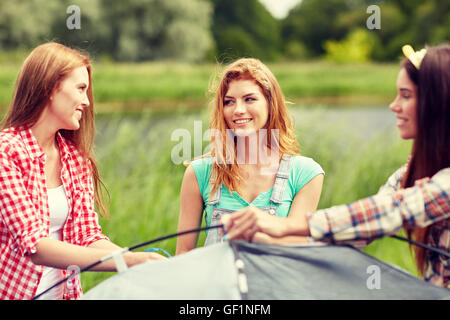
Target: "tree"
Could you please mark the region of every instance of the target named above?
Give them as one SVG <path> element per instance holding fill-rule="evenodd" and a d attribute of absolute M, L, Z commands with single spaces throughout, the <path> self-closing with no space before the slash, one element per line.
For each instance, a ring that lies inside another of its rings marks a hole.
<path fill-rule="evenodd" d="M 108 40 L 110 36 L 110 26 L 106 23 L 101 0 L 59 0 L 60 8 L 57 14 L 47 24 L 51 26 L 53 39 L 62 43 L 89 51 L 93 57 L 108 50 Z M 80 16 L 80 22 L 79 29 L 75 28 L 71 28 L 70 24 L 72 17 L 77 14 Z M 75 5 L 80 11 L 73 11 L 69 10 Z"/>
<path fill-rule="evenodd" d="M 0 48 L 9 50 L 13 49 L 34 47 L 44 41 L 52 40 L 52 27 L 49 21 L 53 21 L 54 17 L 63 12 L 63 9 L 60 3 L 54 1 L 40 0 L 31 0 L 27 1 L 0 1 Z"/>
<path fill-rule="evenodd" d="M 332 39 L 340 40 L 345 36 L 345 32 L 341 29 L 337 27 L 338 15 L 351 9 L 350 5 L 348 0 L 303 0 L 289 12 L 288 16 L 284 19 L 281 32 L 283 40 L 287 43 L 294 40 L 305 45 L 313 54 L 318 55 L 324 53 L 323 44 L 325 40 Z"/>
<path fill-rule="evenodd" d="M 109 46 L 111 55 L 118 60 L 128 60 L 137 61 L 151 59 L 172 59 L 190 61 L 201 61 L 213 44 L 210 28 L 210 20 L 212 12 L 211 4 L 204 0 L 172 0 L 168 1 L 162 0 L 140 0 L 116 1 L 102 0 L 103 7 L 106 12 L 105 19 L 111 29 L 111 34 Z"/>
<path fill-rule="evenodd" d="M 435 45 L 449 40 L 450 32 L 450 3 L 444 1 L 432 0 L 394 0 L 380 4 L 382 19 L 382 28 L 373 33 L 378 36 L 378 42 L 373 51 L 373 58 L 377 60 L 397 60 L 401 54 L 400 49 L 405 44 L 410 44 L 415 48 L 420 48 L 426 45 Z"/>
<path fill-rule="evenodd" d="M 415 11 L 413 30 L 416 36 L 414 41 L 419 45 L 435 45 L 450 40 L 450 33 L 444 31 L 450 31 L 450 3 L 446 1 L 428 0 L 430 1 L 423 2 L 418 5 Z"/>
<path fill-rule="evenodd" d="M 280 54 L 280 48 L 281 44 L 279 23 L 258 0 L 212 0 L 214 8 L 212 30 L 216 43 L 217 52 L 216 55 L 219 60 L 223 60 L 245 56 L 249 56 L 266 60 L 275 60 Z"/>
<path fill-rule="evenodd" d="M 349 33 L 347 37 L 341 41 L 327 40 L 324 45 L 326 52 L 325 59 L 330 60 L 336 62 L 366 62 L 370 60 L 370 55 L 373 48 L 373 42 L 370 34 L 367 30 L 360 28 L 361 29 L 356 29 Z"/>
<path fill-rule="evenodd" d="M 43 42 L 54 40 L 70 46 L 75 46 L 86 50 L 95 55 L 100 54 L 107 54 L 118 60 L 137 61 L 155 59 L 172 59 L 190 61 L 201 61 L 213 45 L 213 41 L 210 29 L 212 10 L 211 3 L 206 0 L 135 0 L 123 1 L 101 0 L 68 0 L 56 1 L 38 0 L 16 1 L 0 1 L 0 47 L 4 49 L 31 48 Z M 81 21 L 81 28 L 72 29 L 68 27 L 67 22 L 70 17 L 69 6 L 77 6 Z"/>
<path fill-rule="evenodd" d="M 380 3 L 381 17 L 381 30 L 371 30 L 371 34 L 377 39 L 372 55 L 372 58 L 379 61 L 394 60 L 401 54 L 400 50 L 403 44 L 410 43 L 414 39 L 414 35 L 410 32 L 412 31 L 408 26 L 408 18 L 405 12 L 393 3 Z"/>

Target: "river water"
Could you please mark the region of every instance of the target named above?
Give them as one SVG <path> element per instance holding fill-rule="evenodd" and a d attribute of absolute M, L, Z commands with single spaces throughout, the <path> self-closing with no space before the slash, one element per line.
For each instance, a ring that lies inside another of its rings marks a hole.
<path fill-rule="evenodd" d="M 365 107 L 361 108 L 353 107 L 291 107 L 290 112 L 294 119 L 295 128 L 299 138 L 313 136 L 320 138 L 320 135 L 334 133 L 339 140 L 357 137 L 360 141 L 367 141 L 375 135 L 395 131 L 396 119 L 394 113 L 390 111 L 388 107 Z M 201 132 L 200 138 L 208 128 L 208 114 L 204 112 L 198 112 L 184 113 L 176 112 L 159 114 L 153 113 L 149 115 L 130 115 L 98 116 L 96 120 L 97 132 L 96 145 L 102 147 L 105 143 L 109 143 L 119 137 L 119 131 L 128 126 L 128 134 L 146 137 L 150 134 L 157 135 L 157 141 L 162 144 L 176 144 L 172 138 L 174 132 L 181 129 L 189 131 L 194 139 L 194 132 Z M 197 129 L 200 123 L 201 128 Z"/>
<path fill-rule="evenodd" d="M 340 126 L 367 140 L 375 134 L 381 133 L 390 130 L 395 130 L 396 124 L 395 114 L 386 107 L 381 107 L 347 108 L 337 107 L 335 108 L 305 108 L 291 109 L 291 112 L 294 116 L 296 122 L 301 122 L 301 118 L 317 118 L 318 122 L 317 125 L 326 124 L 336 126 Z"/>

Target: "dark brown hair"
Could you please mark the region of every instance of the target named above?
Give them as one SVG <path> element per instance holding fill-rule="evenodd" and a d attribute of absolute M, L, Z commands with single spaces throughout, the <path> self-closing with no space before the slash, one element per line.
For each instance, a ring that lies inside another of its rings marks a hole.
<path fill-rule="evenodd" d="M 402 64 L 411 80 L 416 84 L 418 89 L 417 112 L 417 136 L 414 141 L 409 165 L 403 181 L 403 187 L 412 187 L 416 180 L 426 177 L 431 177 L 443 168 L 450 167 L 450 96 L 450 44 L 445 44 L 428 48 L 418 71 L 409 60 L 405 60 Z M 417 241 L 424 243 L 428 239 L 430 227 L 425 228 L 416 228 L 412 230 L 406 230 L 409 238 L 413 237 Z M 426 250 L 415 246 L 415 258 L 419 271 L 423 275 L 426 263 Z"/>

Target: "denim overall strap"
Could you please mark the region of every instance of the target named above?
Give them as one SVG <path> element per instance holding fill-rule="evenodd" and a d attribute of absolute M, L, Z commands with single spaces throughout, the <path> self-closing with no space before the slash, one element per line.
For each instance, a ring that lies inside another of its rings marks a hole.
<path fill-rule="evenodd" d="M 291 165 L 291 161 L 290 161 L 292 156 L 284 154 L 281 160 L 278 172 L 277 172 L 272 194 L 270 201 L 279 204 L 282 202 L 282 198 L 286 187 L 290 172 Z"/>
<path fill-rule="evenodd" d="M 220 202 L 222 191 L 222 184 L 220 184 L 220 185 L 216 190 L 214 194 L 207 202 L 207 204 L 212 206 L 216 205 Z M 214 181 L 212 181 L 211 180 L 210 185 L 211 191 L 214 184 Z"/>
<path fill-rule="evenodd" d="M 282 197 L 287 184 L 287 180 L 289 176 L 291 166 L 290 155 L 283 155 L 276 177 L 270 200 L 273 204 L 273 206 L 265 207 L 260 209 L 272 215 L 276 215 L 278 205 L 282 202 Z M 235 211 L 224 208 L 219 208 L 217 206 L 221 199 L 222 191 L 222 183 L 217 189 L 212 197 L 207 202 L 207 204 L 213 206 L 211 221 L 211 225 L 218 225 L 223 214 L 228 214 Z M 217 228 L 212 230 L 209 230 L 204 244 L 206 246 L 224 241 Z M 214 179 L 211 179 L 210 184 L 211 190 L 214 183 Z"/>
<path fill-rule="evenodd" d="M 222 184 L 220 184 L 211 198 L 207 200 L 207 205 L 208 205 L 213 207 L 211 219 L 211 226 L 218 225 L 222 214 L 221 210 L 225 210 L 227 209 L 216 208 L 221 199 L 222 191 Z M 207 236 L 205 240 L 204 246 L 207 246 L 216 243 L 222 242 L 222 237 L 219 233 L 219 229 L 215 229 L 207 231 Z M 215 181 L 212 177 L 209 184 L 211 191 Z M 231 211 L 227 213 L 231 213 Z"/>

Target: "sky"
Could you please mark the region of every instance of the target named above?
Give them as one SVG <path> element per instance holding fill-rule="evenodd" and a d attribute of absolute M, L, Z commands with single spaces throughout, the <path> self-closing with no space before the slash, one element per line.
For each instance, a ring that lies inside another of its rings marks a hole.
<path fill-rule="evenodd" d="M 275 18 L 281 19 L 286 17 L 290 9 L 294 7 L 297 3 L 301 2 L 301 0 L 258 0 L 262 3 L 266 6 L 266 7 L 272 14 Z"/>

